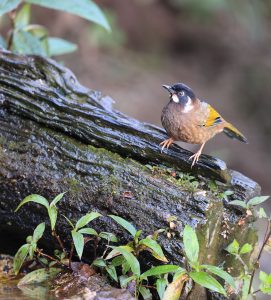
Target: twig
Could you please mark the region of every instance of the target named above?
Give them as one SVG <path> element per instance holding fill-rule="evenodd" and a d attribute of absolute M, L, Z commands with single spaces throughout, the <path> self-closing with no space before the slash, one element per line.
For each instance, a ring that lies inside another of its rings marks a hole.
<path fill-rule="evenodd" d="M 268 217 L 268 221 L 265 233 L 263 242 L 257 257 L 256 262 L 259 262 L 261 256 L 265 246 L 267 243 L 271 235 L 271 221 Z M 253 281 L 255 274 L 256 269 L 254 268 L 252 272 L 250 281 L 248 293 L 250 294 L 252 286 Z M 254 291 L 253 295 L 255 293 Z"/>
<path fill-rule="evenodd" d="M 254 295 L 259 292 L 261 292 L 261 290 L 259 289 L 255 291 L 251 294 Z"/>
<path fill-rule="evenodd" d="M 69 258 L 69 268 L 71 268 L 71 263 L 74 250 L 74 245 L 75 244 L 71 243 L 71 248 Z"/>
<path fill-rule="evenodd" d="M 68 269 L 66 268 L 70 269 L 70 267 L 66 265 L 57 259 L 45 253 L 43 253 L 41 249 L 37 248 L 36 250 L 37 254 L 47 258 L 51 260 L 56 262 L 57 264 L 63 266 L 61 267 Z"/>
<path fill-rule="evenodd" d="M 12 28 L 9 34 L 7 42 L 7 49 L 10 50 L 11 50 L 12 43 L 14 32 L 15 27 L 15 23 L 14 20 L 16 16 L 16 11 L 17 13 L 16 9 L 11 11 L 7 14 L 10 20 L 11 20 L 11 24 Z"/>
<path fill-rule="evenodd" d="M 67 253 L 63 243 L 60 238 L 60 237 L 56 232 L 54 229 L 52 232 L 52 236 L 54 236 L 58 242 L 65 256 L 65 258 L 67 257 Z"/>
<path fill-rule="evenodd" d="M 101 257 L 104 259 L 105 256 L 107 251 L 108 251 L 108 250 L 110 246 L 108 245 L 106 245 L 106 247 Z"/>
<path fill-rule="evenodd" d="M 236 255 L 236 258 L 240 261 L 244 268 L 247 273 L 248 271 L 248 267 L 241 257 L 240 255 Z"/>
<path fill-rule="evenodd" d="M 140 286 L 152 289 L 156 289 L 156 287 L 147 285 L 142 285 Z"/>
<path fill-rule="evenodd" d="M 97 255 L 97 249 L 99 241 L 100 240 L 96 237 L 94 240 L 94 252 L 93 250 L 94 254 L 94 261 L 96 259 Z"/>

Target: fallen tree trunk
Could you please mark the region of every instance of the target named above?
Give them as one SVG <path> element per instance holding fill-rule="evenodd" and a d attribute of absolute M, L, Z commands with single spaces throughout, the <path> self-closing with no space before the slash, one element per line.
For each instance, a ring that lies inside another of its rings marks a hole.
<path fill-rule="evenodd" d="M 199 233 L 202 237 L 201 250 L 201 259 L 207 263 L 218 263 L 228 259 L 222 250 L 234 237 L 241 241 L 254 243 L 257 237 L 253 227 L 246 224 L 236 225 L 241 213 L 228 206 L 217 196 L 218 192 L 210 191 L 208 184 L 211 178 L 221 182 L 218 190 L 232 189 L 235 193 L 233 197 L 245 200 L 261 193 L 258 184 L 239 173 L 228 169 L 223 161 L 203 154 L 197 166 L 191 170 L 188 158 L 192 153 L 175 145 L 166 153 L 160 153 L 159 143 L 166 138 L 165 131 L 152 125 L 136 121 L 111 108 L 108 99 L 97 92 L 89 90 L 79 84 L 71 72 L 50 60 L 34 56 L 28 57 L 15 55 L 8 52 L 0 52 L 0 218 L 0 229 L 18 237 L 31 233 L 35 226 L 46 219 L 46 212 L 37 205 L 30 204 L 22 208 L 18 213 L 14 213 L 14 209 L 25 196 L 35 193 L 51 199 L 60 192 L 68 191 L 64 200 L 59 203 L 59 211 L 71 219 L 76 220 L 90 210 L 100 211 L 103 215 L 114 214 L 124 217 L 147 235 L 160 228 L 168 228 L 168 220 L 171 215 L 176 217 L 175 237 L 170 239 L 165 234 L 159 238 L 168 259 L 179 264 L 183 259 L 180 237 L 184 224 L 201 225 Z M 96 230 L 113 232 L 125 240 L 130 239 L 109 217 L 94 223 Z M 182 180 L 171 175 L 167 168 L 171 168 L 175 172 L 191 172 L 196 176 L 197 186 L 190 179 Z M 69 233 L 69 228 L 64 218 L 60 217 L 58 231 L 66 237 Z M 165 165 L 157 169 L 145 165 L 159 166 Z M 51 242 L 46 248 L 54 247 Z M 232 229 L 225 233 L 225 228 Z"/>

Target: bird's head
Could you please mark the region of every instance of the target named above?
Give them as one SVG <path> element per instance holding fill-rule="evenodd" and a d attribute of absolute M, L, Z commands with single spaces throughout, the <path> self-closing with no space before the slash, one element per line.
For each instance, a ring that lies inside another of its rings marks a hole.
<path fill-rule="evenodd" d="M 170 94 L 170 101 L 179 104 L 183 107 L 184 112 L 186 112 L 190 111 L 193 107 L 196 100 L 196 97 L 192 89 L 182 83 L 176 83 L 176 84 L 169 86 L 171 85 L 163 85 L 163 86 Z"/>

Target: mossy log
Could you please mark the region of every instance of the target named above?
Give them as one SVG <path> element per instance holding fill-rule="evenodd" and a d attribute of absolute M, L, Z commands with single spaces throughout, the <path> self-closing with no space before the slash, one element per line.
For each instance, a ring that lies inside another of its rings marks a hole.
<path fill-rule="evenodd" d="M 90 210 L 98 211 L 104 215 L 116 214 L 130 221 L 147 236 L 161 227 L 171 231 L 171 237 L 161 234 L 160 241 L 166 255 L 172 262 L 180 264 L 183 260 L 182 245 L 180 237 L 185 223 L 197 227 L 201 245 L 201 261 L 217 264 L 228 259 L 223 248 L 234 238 L 255 244 L 257 238 L 254 228 L 245 221 L 237 225 L 242 213 L 230 206 L 217 195 L 224 190 L 231 189 L 236 193 L 232 197 L 246 200 L 260 193 L 260 186 L 252 180 L 235 171 L 229 170 L 224 162 L 214 157 L 203 155 L 195 167 L 191 170 L 188 158 L 192 153 L 175 145 L 162 154 L 158 144 L 166 138 L 164 130 L 152 125 L 140 122 L 124 115 L 111 107 L 109 98 L 96 91 L 90 90 L 80 85 L 70 71 L 51 60 L 35 56 L 20 56 L 1 51 L 0 56 L 0 229 L 19 239 L 31 233 L 35 226 L 46 219 L 46 211 L 36 204 L 28 204 L 17 213 L 13 211 L 25 196 L 35 193 L 51 199 L 62 191 L 69 191 L 59 205 L 59 221 L 58 230 L 66 239 L 69 234 L 69 227 L 61 213 L 74 221 Z M 130 237 L 107 216 L 93 223 L 93 227 L 100 231 L 108 231 L 116 233 L 124 242 Z M 193 180 L 198 182 L 197 186 L 189 179 L 178 179 L 178 172 L 188 172 L 195 176 Z M 168 221 L 170 216 L 174 216 L 176 227 L 170 230 Z M 218 190 L 209 189 L 211 179 L 218 181 Z M 54 246 L 47 234 L 46 239 L 48 249 Z M 0 234 L 0 244 L 4 243 Z"/>

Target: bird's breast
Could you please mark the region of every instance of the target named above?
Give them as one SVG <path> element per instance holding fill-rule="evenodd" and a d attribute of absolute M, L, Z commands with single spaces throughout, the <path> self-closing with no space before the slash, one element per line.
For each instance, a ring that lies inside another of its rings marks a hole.
<path fill-rule="evenodd" d="M 181 141 L 194 144 L 201 144 L 205 142 L 211 138 L 217 133 L 221 131 L 219 128 L 213 127 L 206 128 L 208 127 L 201 126 L 207 118 L 209 112 L 205 108 L 197 107 L 190 112 L 186 113 L 183 113 L 182 110 L 172 103 L 170 103 L 164 107 L 161 118 L 162 124 L 165 129 L 170 137 L 177 141 Z"/>

